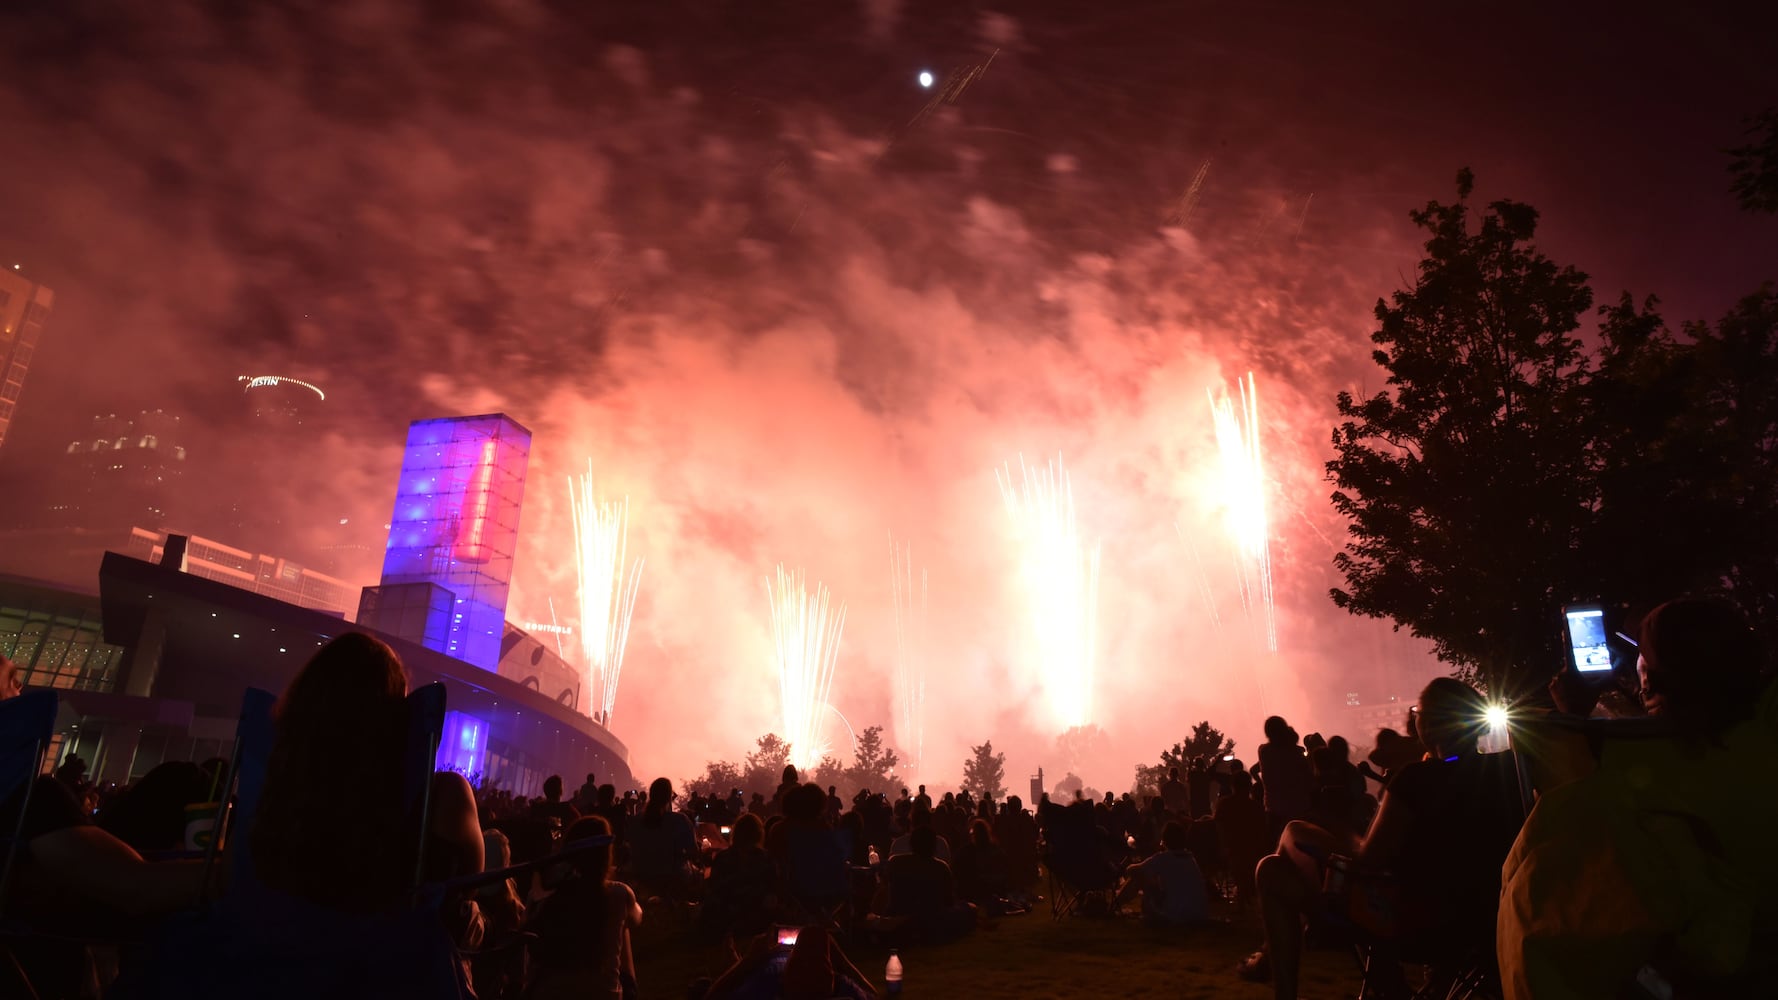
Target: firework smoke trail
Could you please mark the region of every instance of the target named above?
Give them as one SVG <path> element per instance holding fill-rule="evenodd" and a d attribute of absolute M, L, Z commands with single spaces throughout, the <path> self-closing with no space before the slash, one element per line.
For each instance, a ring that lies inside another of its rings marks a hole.
<path fill-rule="evenodd" d="M 925 700 L 928 608 L 928 579 L 924 567 L 920 572 L 917 592 L 915 589 L 910 544 L 896 546 L 891 536 L 891 575 L 896 631 L 896 683 L 897 737 L 901 747 L 910 754 L 910 773 L 916 777 L 922 774 Z"/>
<path fill-rule="evenodd" d="M 1261 451 L 1257 393 L 1252 373 L 1237 382 L 1238 396 L 1232 399 L 1225 387 L 1219 397 L 1215 391 L 1207 391 L 1221 460 L 1224 524 L 1237 552 L 1243 604 L 1250 615 L 1261 614 L 1268 650 L 1276 653 L 1278 645 L 1267 510 L 1267 482 Z"/>
<path fill-rule="evenodd" d="M 1021 567 L 1034 650 L 1039 662 L 1040 687 L 1047 701 L 1052 723 L 1064 730 L 1092 721 L 1100 547 L 1096 543 L 1088 548 L 1077 529 L 1070 481 L 1060 457 L 1042 469 L 1027 466 L 1021 455 L 1019 480 L 1014 480 L 1009 464 L 996 472 L 996 479 L 1022 548 Z"/>
<path fill-rule="evenodd" d="M 579 490 L 573 477 L 568 480 L 574 535 L 582 649 L 585 657 L 588 691 L 599 699 L 596 706 L 607 726 L 614 707 L 631 620 L 643 566 L 642 558 L 627 566 L 628 499 L 602 503 L 596 500 L 590 460 L 587 473 L 579 477 Z"/>
<path fill-rule="evenodd" d="M 803 571 L 788 572 L 780 564 L 774 580 L 765 581 L 771 613 L 780 686 L 783 738 L 790 743 L 790 762 L 800 770 L 815 768 L 832 748 L 822 735 L 846 613 L 845 604 L 832 608 L 828 589 L 817 582 L 813 591 L 806 588 Z"/>
<path fill-rule="evenodd" d="M 1203 600 L 1213 627 L 1221 628 L 1220 615 L 1215 602 L 1214 592 L 1204 568 L 1195 541 L 1185 533 L 1184 529 L 1179 523 L 1175 522 L 1176 533 L 1186 547 L 1191 558 L 1195 580 L 1199 594 Z"/>

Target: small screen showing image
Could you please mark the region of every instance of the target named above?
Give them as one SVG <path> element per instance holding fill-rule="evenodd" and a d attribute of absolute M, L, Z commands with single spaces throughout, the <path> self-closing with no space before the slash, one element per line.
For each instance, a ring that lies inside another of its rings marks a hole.
<path fill-rule="evenodd" d="M 1611 670 L 1610 654 L 1607 642 L 1603 610 L 1598 608 L 1580 608 L 1567 611 L 1567 619 L 1575 670 L 1585 673 L 1596 673 Z"/>

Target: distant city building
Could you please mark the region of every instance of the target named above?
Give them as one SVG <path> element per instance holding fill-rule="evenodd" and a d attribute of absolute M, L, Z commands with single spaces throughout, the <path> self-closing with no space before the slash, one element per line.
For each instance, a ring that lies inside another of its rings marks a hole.
<path fill-rule="evenodd" d="M 189 536 L 182 570 L 192 575 L 219 582 L 301 607 L 347 615 L 357 603 L 359 589 L 348 582 L 308 569 L 293 561 L 268 554 L 255 553 L 198 536 Z M 137 527 L 132 529 L 125 553 L 147 562 L 160 563 L 169 533 Z"/>
<path fill-rule="evenodd" d="M 1406 732 L 1408 708 L 1416 703 L 1416 699 L 1393 697 L 1369 703 L 1360 703 L 1355 695 L 1349 695 L 1344 713 L 1344 733 L 1355 746 L 1371 746 L 1378 731 L 1384 728 L 1390 728 L 1402 733 Z"/>
<path fill-rule="evenodd" d="M 0 444 L 4 443 L 16 407 L 22 393 L 23 385 L 46 321 L 53 306 L 54 296 L 50 289 L 32 281 L 20 274 L 18 265 L 0 268 Z"/>
<path fill-rule="evenodd" d="M 303 426 L 306 420 L 327 397 L 322 389 L 312 383 L 284 376 L 270 375 L 240 375 L 237 379 L 247 416 L 253 422 L 266 428 L 291 429 Z"/>
<path fill-rule="evenodd" d="M 500 659 L 530 444 L 531 432 L 503 414 L 415 421 L 410 427 L 390 525 L 380 587 L 366 588 L 357 620 L 494 672 Z M 449 618 L 440 618 L 443 605 L 450 607 Z"/>
<path fill-rule="evenodd" d="M 165 522 L 188 465 L 178 417 L 158 409 L 141 413 L 132 420 L 114 415 L 96 416 L 88 435 L 66 446 L 66 464 L 55 477 L 50 507 L 50 525 L 56 527 L 103 529 L 135 524 L 157 526 Z"/>

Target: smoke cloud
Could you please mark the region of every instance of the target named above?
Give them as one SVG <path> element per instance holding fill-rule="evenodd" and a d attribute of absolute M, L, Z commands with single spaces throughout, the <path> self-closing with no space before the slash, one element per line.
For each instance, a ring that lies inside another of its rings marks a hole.
<path fill-rule="evenodd" d="M 503 409 L 535 432 L 511 619 L 545 620 L 574 606 L 567 479 L 592 461 L 602 494 L 631 498 L 631 549 L 648 559 L 614 720 L 644 775 L 689 776 L 710 758 L 737 758 L 778 720 L 765 580 L 778 563 L 801 568 L 849 605 L 834 705 L 855 727 L 892 722 L 894 651 L 889 538 L 907 542 L 932 581 L 924 781 L 954 784 L 971 742 L 1009 750 L 1009 778 L 1078 766 L 1090 785 L 1126 789 L 1130 771 L 1207 717 L 1251 751 L 1266 713 L 1333 732 L 1346 694 L 1409 695 L 1436 668 L 1419 645 L 1334 610 L 1326 598 L 1342 527 L 1328 512 L 1322 474 L 1336 390 L 1380 388 L 1368 355 L 1369 307 L 1416 259 L 1405 208 L 1449 193 L 1449 177 L 1465 162 L 1510 180 L 1536 173 L 1535 138 L 1481 150 L 1427 110 L 1467 86 L 1459 73 L 1381 108 L 1366 79 L 1368 28 L 1339 21 L 1283 25 L 1162 5 L 1093 21 L 1061 4 L 982 14 L 917 2 L 803 5 L 561 5 L 515 0 L 455 10 L 367 0 L 341 5 L 63 5 L 9 14 L 0 113 L 10 125 L 0 233 L 58 289 L 58 309 L 6 457 L 9 477 L 52 456 L 90 414 L 150 405 L 181 409 L 217 464 L 187 484 L 194 496 L 228 493 L 283 512 L 293 551 L 323 543 L 337 516 L 369 528 L 371 549 L 342 573 L 373 583 L 407 420 Z M 1017 557 L 992 470 L 1019 460 L 1066 459 L 1083 533 L 1103 543 L 1096 723 L 1107 733 L 1084 761 L 1062 761 L 1020 657 Z M 1213 474 L 1216 455 L 1206 391 L 1255 373 L 1269 470 L 1280 647 L 1273 655 L 1242 604 Z M 328 424 L 299 451 L 275 455 L 238 436 L 225 397 L 237 373 L 266 369 L 326 387 Z M 920 69 L 966 84 L 939 102 L 914 82 Z M 321 470 L 293 491 L 284 471 Z"/>

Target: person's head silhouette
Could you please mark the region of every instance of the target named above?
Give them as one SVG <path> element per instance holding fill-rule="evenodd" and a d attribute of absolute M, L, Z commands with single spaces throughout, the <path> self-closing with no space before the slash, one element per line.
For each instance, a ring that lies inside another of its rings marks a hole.
<path fill-rule="evenodd" d="M 1725 600 L 1702 598 L 1681 598 L 1656 607 L 1643 621 L 1637 666 L 1644 706 L 1650 714 L 1670 719 L 1681 732 L 1693 736 L 1713 737 L 1750 716 L 1767 678 L 1766 652 L 1741 611 Z"/>

